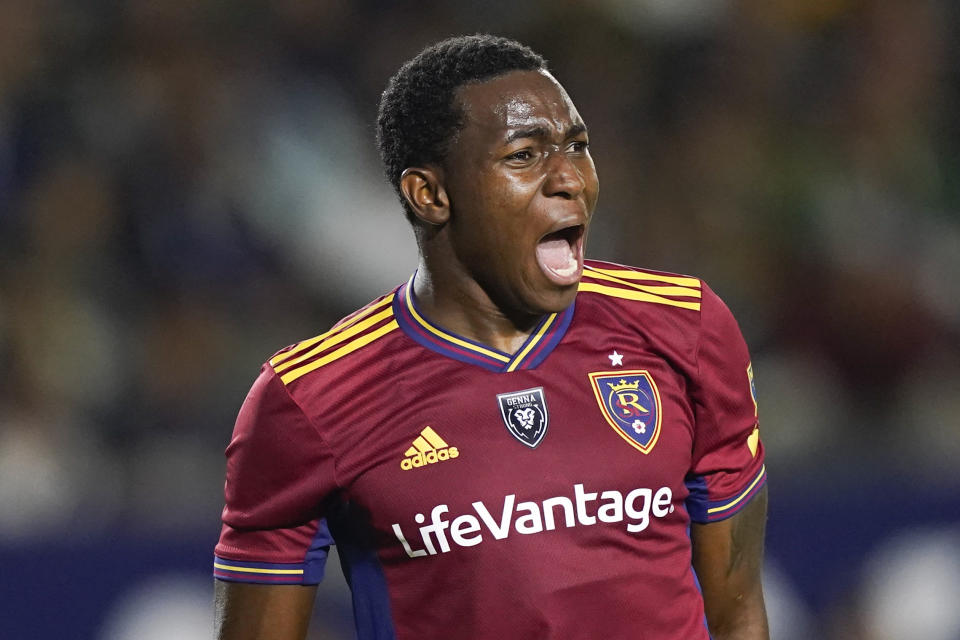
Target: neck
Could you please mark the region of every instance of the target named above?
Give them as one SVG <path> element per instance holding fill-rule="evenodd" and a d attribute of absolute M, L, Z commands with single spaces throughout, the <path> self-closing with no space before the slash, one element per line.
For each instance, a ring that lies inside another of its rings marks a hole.
<path fill-rule="evenodd" d="M 430 269 L 429 260 L 421 259 L 415 279 L 413 293 L 422 312 L 432 321 L 446 329 L 480 343 L 509 354 L 515 353 L 523 344 L 544 315 L 508 313 L 490 297 L 480 284 L 468 276 L 449 269 Z"/>

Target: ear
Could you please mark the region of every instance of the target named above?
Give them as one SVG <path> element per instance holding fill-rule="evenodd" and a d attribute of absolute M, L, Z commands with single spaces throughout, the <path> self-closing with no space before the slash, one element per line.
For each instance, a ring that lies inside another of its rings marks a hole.
<path fill-rule="evenodd" d="M 444 188 L 442 170 L 430 167 L 412 167 L 404 170 L 400 179 L 400 191 L 418 218 L 431 225 L 441 225 L 448 221 L 450 212 L 449 199 Z"/>

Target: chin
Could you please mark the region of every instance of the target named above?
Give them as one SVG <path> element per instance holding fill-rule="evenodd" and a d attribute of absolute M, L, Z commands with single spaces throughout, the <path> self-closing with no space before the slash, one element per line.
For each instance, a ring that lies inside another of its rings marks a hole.
<path fill-rule="evenodd" d="M 551 285 L 547 290 L 540 293 L 536 297 L 535 303 L 531 305 L 536 313 L 541 315 L 547 313 L 558 313 L 568 308 L 574 301 L 576 297 L 579 283 L 575 283 L 570 285 L 559 287 L 555 285 Z"/>

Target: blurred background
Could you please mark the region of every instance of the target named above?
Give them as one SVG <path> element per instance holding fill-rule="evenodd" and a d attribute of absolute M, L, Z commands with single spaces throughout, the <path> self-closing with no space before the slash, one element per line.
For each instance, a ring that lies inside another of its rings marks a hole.
<path fill-rule="evenodd" d="M 589 256 L 703 277 L 731 306 L 751 347 L 770 476 L 767 595 L 775 639 L 960 640 L 960 141 L 960 6 L 948 0 L 745 0 L 445 1 L 249 0 L 0 0 L 0 638 L 210 638 L 212 550 L 219 532 L 225 447 L 238 409 L 262 362 L 280 347 L 321 332 L 337 319 L 407 278 L 415 266 L 414 240 L 378 165 L 373 124 L 380 92 L 399 65 L 429 43 L 457 33 L 490 32 L 517 38 L 544 54 L 588 123 L 602 187 Z M 348 598 L 334 561 L 319 600 L 313 638 L 353 638 Z"/>

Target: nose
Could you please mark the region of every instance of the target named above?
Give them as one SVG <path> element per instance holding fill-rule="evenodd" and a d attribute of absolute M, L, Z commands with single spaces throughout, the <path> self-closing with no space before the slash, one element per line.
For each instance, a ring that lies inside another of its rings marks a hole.
<path fill-rule="evenodd" d="M 544 194 L 553 197 L 561 197 L 572 200 L 578 197 L 584 190 L 586 183 L 580 170 L 573 160 L 565 153 L 564 149 L 554 146 L 548 154 L 546 162 L 546 178 L 544 182 Z"/>

